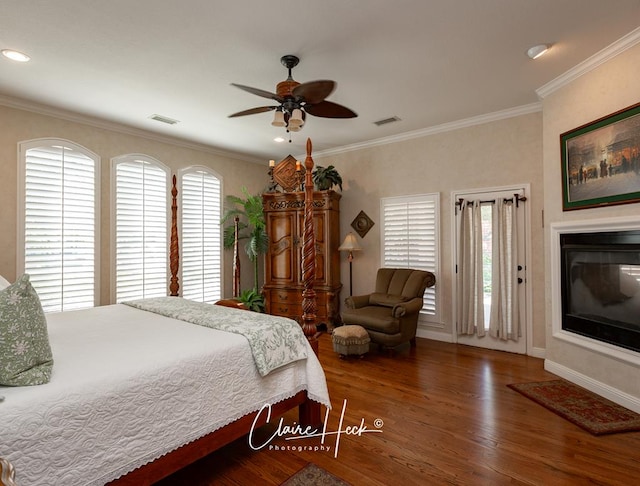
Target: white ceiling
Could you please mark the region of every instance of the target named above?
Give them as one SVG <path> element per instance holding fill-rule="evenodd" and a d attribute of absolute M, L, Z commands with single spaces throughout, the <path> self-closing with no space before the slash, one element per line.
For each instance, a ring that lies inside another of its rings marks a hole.
<path fill-rule="evenodd" d="M 538 102 L 534 91 L 640 26 L 640 0 L 235 0 L 0 0 L 0 49 L 11 48 L 30 54 L 32 61 L 26 65 L 0 58 L 0 96 L 16 98 L 171 136 L 256 160 L 279 159 L 289 154 L 302 154 L 307 136 L 313 140 L 314 153 L 366 142 Z M 299 83 L 323 78 L 336 80 L 338 87 L 328 100 L 350 107 L 360 116 L 354 119 L 326 119 L 309 116 L 302 131 L 292 134 L 292 143 L 277 144 L 272 140 L 286 131 L 271 126 L 272 112 L 237 118 L 227 118 L 231 113 L 271 103 L 267 100 L 232 87 L 232 82 L 270 91 L 287 75 L 279 57 L 292 53 L 302 58 L 292 75 Z M 533 62 L 524 54 L 530 46 L 541 43 L 554 44 L 547 55 Z M 181 121 L 172 127 L 148 119 L 154 113 Z M 401 121 L 378 127 L 372 122 L 396 115 Z"/>

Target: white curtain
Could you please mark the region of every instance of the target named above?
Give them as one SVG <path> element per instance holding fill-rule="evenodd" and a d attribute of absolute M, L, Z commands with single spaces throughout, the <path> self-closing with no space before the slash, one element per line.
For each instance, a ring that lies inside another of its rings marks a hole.
<path fill-rule="evenodd" d="M 518 299 L 517 210 L 513 200 L 504 200 L 500 198 L 491 204 L 491 233 L 483 237 L 481 205 L 481 201 L 462 201 L 460 205 L 460 221 L 457 290 L 457 332 L 461 335 L 476 335 L 481 338 L 486 335 L 485 327 L 483 265 L 483 244 L 491 244 L 491 305 L 489 317 L 489 335 L 497 339 L 518 341 L 521 334 L 521 326 Z"/>
<path fill-rule="evenodd" d="M 460 233 L 458 280 L 458 311 L 457 328 L 458 334 L 476 334 L 480 336 L 485 336 L 483 292 L 482 230 L 481 209 L 479 201 L 470 202 L 462 201 L 460 205 L 461 214 L 460 223 Z"/>
<path fill-rule="evenodd" d="M 497 200 L 492 206 L 492 297 L 489 328 L 489 334 L 497 339 L 517 341 L 521 335 L 518 300 L 517 251 L 518 246 L 517 237 L 517 211 L 514 203 L 510 201 Z"/>

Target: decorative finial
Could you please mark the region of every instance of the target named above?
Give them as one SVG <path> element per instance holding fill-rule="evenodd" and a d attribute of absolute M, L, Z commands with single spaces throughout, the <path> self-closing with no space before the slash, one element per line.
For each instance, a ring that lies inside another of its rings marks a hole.
<path fill-rule="evenodd" d="M 311 155 L 312 147 L 312 143 L 310 138 L 308 138 L 306 144 L 307 153 L 305 161 L 305 168 L 307 172 L 308 176 L 306 176 L 309 180 L 310 182 L 311 178 L 311 172 L 313 169 L 314 163 L 313 159 Z M 313 188 L 313 185 L 309 186 Z"/>

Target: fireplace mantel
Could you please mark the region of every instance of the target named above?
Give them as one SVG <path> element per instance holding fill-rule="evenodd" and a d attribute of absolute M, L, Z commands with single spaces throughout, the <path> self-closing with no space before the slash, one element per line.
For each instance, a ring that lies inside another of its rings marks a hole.
<path fill-rule="evenodd" d="M 552 336 L 555 338 L 640 367 L 640 353 L 571 332 L 562 329 L 561 273 L 561 259 L 560 236 L 564 234 L 581 233 L 592 233 L 626 231 L 640 231 L 640 218 L 623 218 L 592 219 L 575 222 L 558 222 L 550 224 L 551 291 Z"/>

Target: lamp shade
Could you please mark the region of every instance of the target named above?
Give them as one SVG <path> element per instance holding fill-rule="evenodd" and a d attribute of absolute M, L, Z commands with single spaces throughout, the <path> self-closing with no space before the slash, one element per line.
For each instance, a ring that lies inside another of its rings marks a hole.
<path fill-rule="evenodd" d="M 339 251 L 358 251 L 363 249 L 358 242 L 354 234 L 351 232 L 348 233 L 343 242 L 338 248 Z"/>
<path fill-rule="evenodd" d="M 296 108 L 292 111 L 290 119 L 288 121 L 289 129 L 293 126 L 297 126 L 298 127 L 302 126 L 303 122 L 302 115 L 302 111 L 298 108 Z"/>
<path fill-rule="evenodd" d="M 272 125 L 278 127 L 284 127 L 286 124 L 284 117 L 284 113 L 282 111 L 278 110 L 274 112 L 274 118 L 272 122 Z"/>

